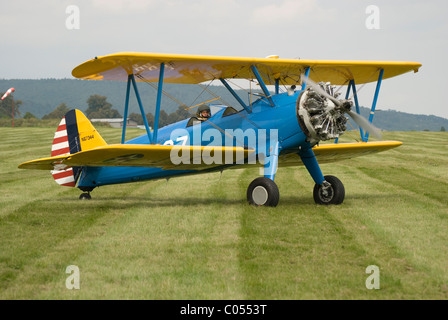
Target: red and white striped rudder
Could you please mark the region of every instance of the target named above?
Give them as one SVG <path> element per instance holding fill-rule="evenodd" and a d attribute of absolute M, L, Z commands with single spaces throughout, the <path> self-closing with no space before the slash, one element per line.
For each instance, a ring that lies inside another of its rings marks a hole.
<path fill-rule="evenodd" d="M 70 154 L 70 150 L 65 117 L 63 117 L 55 133 L 51 151 L 51 157 L 55 156 L 66 155 Z M 76 186 L 76 183 L 73 168 L 69 168 L 64 170 L 52 170 L 51 172 L 54 179 L 57 183 L 63 186 L 74 187 Z"/>

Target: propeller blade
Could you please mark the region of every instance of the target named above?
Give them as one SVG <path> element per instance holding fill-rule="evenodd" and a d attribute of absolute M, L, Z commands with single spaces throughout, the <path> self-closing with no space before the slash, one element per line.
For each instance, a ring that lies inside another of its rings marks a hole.
<path fill-rule="evenodd" d="M 363 117 L 357 113 L 352 111 L 347 111 L 347 112 L 354 121 L 366 132 L 368 132 L 374 136 L 379 139 L 383 139 L 382 138 L 381 130 L 375 127 L 372 123 L 368 121 Z"/>
<path fill-rule="evenodd" d="M 338 106 L 339 106 L 343 103 L 334 97 L 330 95 L 324 90 L 316 83 L 308 77 L 306 77 L 303 75 L 305 81 L 307 85 L 310 85 L 313 89 L 315 91 L 319 94 L 327 98 L 337 105 Z"/>

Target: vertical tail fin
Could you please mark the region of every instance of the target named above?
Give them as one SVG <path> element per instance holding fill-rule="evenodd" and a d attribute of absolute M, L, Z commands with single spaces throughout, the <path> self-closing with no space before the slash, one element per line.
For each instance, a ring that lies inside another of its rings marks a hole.
<path fill-rule="evenodd" d="M 51 156 L 67 155 L 70 154 L 70 150 L 67 130 L 66 119 L 67 113 L 62 119 L 55 133 L 53 142 L 51 150 Z M 55 181 L 62 186 L 75 187 L 76 183 L 75 175 L 77 179 L 79 168 L 70 168 L 63 170 L 55 170 L 51 171 L 53 177 Z"/>
<path fill-rule="evenodd" d="M 66 113 L 60 123 L 54 136 L 51 152 L 51 157 L 55 156 L 72 154 L 102 146 L 107 144 L 83 113 L 79 110 L 73 109 Z M 80 167 L 73 167 L 63 170 L 55 170 L 51 171 L 53 177 L 57 183 L 63 186 L 75 187 L 80 173 Z"/>

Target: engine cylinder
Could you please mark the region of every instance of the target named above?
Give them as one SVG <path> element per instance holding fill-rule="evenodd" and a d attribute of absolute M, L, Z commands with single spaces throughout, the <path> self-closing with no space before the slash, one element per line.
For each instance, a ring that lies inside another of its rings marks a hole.
<path fill-rule="evenodd" d="M 351 108 L 351 103 L 342 103 L 343 107 L 336 105 L 332 100 L 316 91 L 310 86 L 300 93 L 296 103 L 296 110 L 299 123 L 304 133 L 306 134 L 311 145 L 317 144 L 318 142 L 337 138 L 345 132 L 348 118 L 345 116 L 345 112 Z M 328 94 L 336 99 L 339 94 L 334 92 L 334 88 L 330 83 L 321 83 L 317 84 Z"/>

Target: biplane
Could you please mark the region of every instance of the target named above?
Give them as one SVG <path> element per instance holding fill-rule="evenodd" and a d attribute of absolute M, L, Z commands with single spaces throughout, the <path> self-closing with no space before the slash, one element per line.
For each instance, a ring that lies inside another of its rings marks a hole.
<path fill-rule="evenodd" d="M 126 120 L 123 125 L 121 144 L 107 144 L 83 113 L 76 109 L 70 110 L 61 121 L 54 138 L 50 157 L 22 163 L 18 168 L 50 170 L 56 182 L 63 186 L 76 187 L 83 191 L 79 199 L 91 199 L 90 193 L 95 187 L 211 172 L 256 165 L 260 168 L 260 175 L 249 184 L 246 197 L 249 203 L 258 206 L 278 206 L 280 197 L 275 178 L 277 168 L 304 165 L 314 182 L 313 197 L 317 205 L 341 204 L 345 197 L 344 185 L 336 176 L 322 174 L 319 164 L 342 160 L 388 150 L 402 145 L 400 141 L 368 141 L 370 134 L 380 134 L 372 122 L 382 81 L 412 71 L 417 72 L 422 64 L 413 62 L 365 61 L 338 61 L 282 59 L 275 56 L 253 58 L 143 53 L 129 52 L 97 57 L 78 66 L 71 72 L 74 77 L 82 79 L 126 82 L 124 110 L 124 120 L 128 117 L 130 95 L 133 88 L 144 123 L 146 132 L 140 137 L 126 141 Z M 236 98 L 234 105 L 210 104 L 211 116 L 204 121 L 200 121 L 194 115 L 176 123 L 159 128 L 159 119 L 165 83 L 198 84 L 217 80 Z M 153 129 L 149 127 L 137 84 L 144 81 L 156 85 L 155 112 Z M 356 85 L 376 82 L 376 88 L 368 121 L 359 115 L 359 105 Z M 248 101 L 241 98 L 231 84 L 234 79 L 245 79 L 257 83 L 258 93 Z M 347 129 L 348 115 L 359 125 L 361 142 L 339 143 L 338 139 Z M 345 98 L 339 98 L 341 89 L 346 91 Z M 328 140 L 332 143 L 319 144 Z"/>

